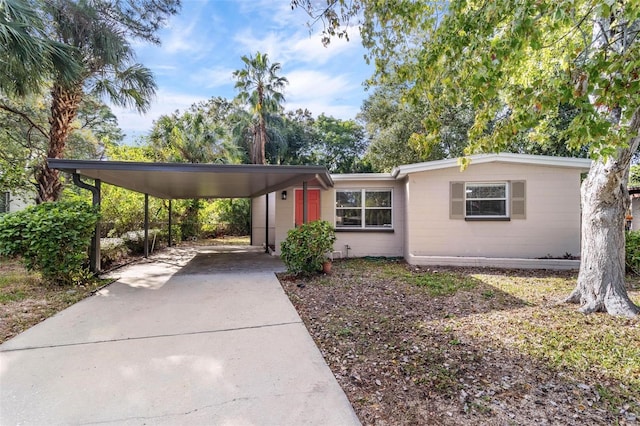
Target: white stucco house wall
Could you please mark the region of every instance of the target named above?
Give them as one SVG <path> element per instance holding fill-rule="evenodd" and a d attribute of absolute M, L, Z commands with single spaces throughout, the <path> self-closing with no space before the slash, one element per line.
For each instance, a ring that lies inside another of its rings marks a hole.
<path fill-rule="evenodd" d="M 28 206 L 35 204 L 33 194 L 29 194 L 25 192 L 18 192 L 0 191 L 0 214 L 5 213 L 14 212 L 22 210 Z"/>
<path fill-rule="evenodd" d="M 462 172 L 456 159 L 435 161 L 396 167 L 391 173 L 373 174 L 331 174 L 334 185 L 328 188 L 308 186 L 308 220 L 325 219 L 334 225 L 337 238 L 334 247 L 336 257 L 384 256 L 389 257 L 402 257 L 412 265 L 431 265 L 488 266 L 526 268 L 577 268 L 580 261 L 563 259 L 580 255 L 580 225 L 581 221 L 580 192 L 581 174 L 589 170 L 592 161 L 583 159 L 512 154 L 471 155 L 469 166 Z M 301 222 L 302 187 L 291 187 L 270 197 L 270 242 L 277 255 L 289 229 Z M 264 196 L 263 201 L 254 202 L 254 243 L 264 240 Z"/>

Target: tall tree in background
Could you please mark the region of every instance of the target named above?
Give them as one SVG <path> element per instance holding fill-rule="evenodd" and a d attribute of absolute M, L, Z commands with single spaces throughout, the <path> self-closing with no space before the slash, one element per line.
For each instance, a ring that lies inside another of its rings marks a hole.
<path fill-rule="evenodd" d="M 295 111 L 289 111 L 285 114 L 283 130 L 281 132 L 283 138 L 285 139 L 286 151 L 280 154 L 280 164 L 296 165 L 311 164 L 309 157 L 310 148 L 317 140 L 316 132 L 313 126 L 315 121 L 311 112 L 307 109 L 298 109 Z"/>
<path fill-rule="evenodd" d="M 245 56 L 241 58 L 245 65 L 243 69 L 235 71 L 232 76 L 237 80 L 235 86 L 239 91 L 238 97 L 241 101 L 249 104 L 254 121 L 250 130 L 253 142 L 250 152 L 250 161 L 254 164 L 265 164 L 266 159 L 265 152 L 265 147 L 268 142 L 267 119 L 268 114 L 281 112 L 284 101 L 283 89 L 288 82 L 286 78 L 278 75 L 281 70 L 280 63 L 271 63 L 267 55 L 257 52 L 255 56 Z"/>
<path fill-rule="evenodd" d="M 150 147 L 152 147 L 157 161 L 200 163 L 235 163 L 238 156 L 236 147 L 231 145 L 227 122 L 231 103 L 221 98 L 214 98 L 204 103 L 195 104 L 183 113 L 176 112 L 169 116 L 164 115 L 154 122 L 152 131 L 148 138 Z"/>
<path fill-rule="evenodd" d="M 139 39 L 154 43 L 159 42 L 155 34 L 167 17 L 176 12 L 180 0 L 127 0 L 122 2 L 74 0 L 50 0 L 42 3 L 31 2 L 27 6 L 40 9 L 31 11 L 36 16 L 44 16 L 47 21 L 45 32 L 52 43 L 66 47 L 71 53 L 71 61 L 64 62 L 62 67 L 54 66 L 49 76 L 52 82 L 50 115 L 48 133 L 49 144 L 46 156 L 50 158 L 60 158 L 64 156 L 65 147 L 81 101 L 86 93 L 108 97 L 114 105 L 133 107 L 143 112 L 147 109 L 156 87 L 150 70 L 135 62 L 135 55 L 129 39 Z M 49 169 L 44 160 L 38 171 L 36 179 L 38 188 L 37 201 L 41 202 L 57 200 L 62 192 L 58 171 Z M 67 62 L 75 65 L 80 70 L 69 77 Z"/>
<path fill-rule="evenodd" d="M 316 134 L 317 141 L 310 148 L 310 160 L 312 164 L 324 165 L 332 173 L 353 173 L 369 171 L 368 166 L 362 160 L 367 147 L 367 141 L 362 127 L 353 120 L 342 120 L 322 114 L 312 123 Z"/>
<path fill-rule="evenodd" d="M 428 138 L 424 135 L 428 132 L 422 123 L 430 104 L 424 97 L 410 104 L 402 101 L 403 93 L 402 87 L 392 84 L 382 84 L 364 101 L 358 119 L 364 123 L 371 140 L 365 158 L 376 172 L 389 172 L 398 165 L 448 158 L 455 158 L 461 156 L 467 144 L 467 133 L 472 123 L 473 113 L 468 103 L 453 107 L 445 108 L 440 118 L 440 130 L 437 138 Z"/>
<path fill-rule="evenodd" d="M 33 193 L 36 174 L 48 150 L 49 138 L 47 128 L 49 120 L 50 94 L 37 95 L 33 94 L 21 98 L 0 97 L 0 105 L 11 110 L 0 109 L 0 172 L 0 191 L 22 192 L 25 196 Z M 77 117 L 73 125 L 75 130 L 70 135 L 65 148 L 65 157 L 76 159 L 102 159 L 106 144 L 121 142 L 124 136 L 117 123 L 117 119 L 109 107 L 98 99 L 87 95 L 80 104 Z"/>
<path fill-rule="evenodd" d="M 583 213 L 581 264 L 577 286 L 566 301 L 580 304 L 583 313 L 605 311 L 613 315 L 636 316 L 640 310 L 629 298 L 625 289 L 624 234 L 624 216 L 630 201 L 626 187 L 631 159 L 640 142 L 640 2 L 628 0 L 613 1 L 571 0 L 527 0 L 424 2 L 403 1 L 393 4 L 368 0 L 354 2 L 338 0 L 323 15 L 328 24 L 325 31 L 330 36 L 343 31 L 339 24 L 347 17 L 362 16 L 363 41 L 376 61 L 378 82 L 392 74 L 407 84 L 406 98 L 413 99 L 426 95 L 432 106 L 423 123 L 437 138 L 438 118 L 446 106 L 459 105 L 467 95 L 475 111 L 474 123 L 469 132 L 470 144 L 465 153 L 501 151 L 519 131 L 528 130 L 531 141 L 544 142 L 550 122 L 557 119 L 562 104 L 576 111 L 563 135 L 569 149 L 587 147 L 594 162 L 581 190 Z M 311 0 L 294 0 L 292 5 L 303 5 L 313 13 Z"/>
<path fill-rule="evenodd" d="M 142 112 L 147 110 L 156 87 L 150 70 L 135 62 L 135 54 L 128 38 L 136 38 L 155 43 L 159 42 L 155 34 L 167 17 L 177 11 L 178 0 L 130 0 L 124 3 L 93 1 L 52 0 L 45 4 L 53 22 L 54 37 L 60 42 L 75 48 L 74 60 L 83 67 L 79 77 L 71 82 L 64 81 L 57 72 L 53 77 L 48 158 L 62 158 L 68 136 L 79 105 L 86 91 L 99 96 L 107 96 L 114 105 L 132 107 Z M 59 198 L 61 186 L 57 170 L 52 170 L 45 163 L 37 176 L 39 201 L 53 201 Z"/>

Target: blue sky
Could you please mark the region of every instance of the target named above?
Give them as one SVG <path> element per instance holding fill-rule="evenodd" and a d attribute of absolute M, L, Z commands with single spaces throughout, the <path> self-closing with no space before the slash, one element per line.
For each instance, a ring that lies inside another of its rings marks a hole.
<path fill-rule="evenodd" d="M 268 53 L 271 61 L 282 63 L 282 73 L 290 82 L 285 91 L 285 110 L 308 108 L 316 117 L 322 113 L 343 119 L 354 119 L 367 95 L 362 83 L 372 74 L 373 67 L 366 64 L 359 34 L 355 28 L 350 31 L 350 42 L 336 38 L 327 48 L 323 47 L 320 38 L 321 27 L 317 26 L 310 32 L 307 25 L 308 17 L 302 10 L 292 10 L 288 0 L 184 0 L 181 12 L 170 19 L 166 28 L 160 31 L 161 46 L 134 43 L 138 61 L 153 70 L 158 86 L 157 95 L 149 112 L 143 115 L 131 110 L 113 107 L 120 126 L 127 135 L 126 141 L 131 141 L 150 130 L 153 121 L 163 114 L 169 114 L 177 109 L 182 111 L 193 103 L 216 96 L 232 99 L 236 94 L 232 72 L 243 67 L 241 55 L 253 55 L 258 51 Z"/>

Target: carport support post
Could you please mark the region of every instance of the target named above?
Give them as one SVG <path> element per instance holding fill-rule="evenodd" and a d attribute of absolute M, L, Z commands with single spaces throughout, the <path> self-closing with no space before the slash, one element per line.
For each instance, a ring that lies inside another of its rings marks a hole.
<path fill-rule="evenodd" d="M 307 185 L 307 181 L 303 181 L 303 222 L 305 225 L 308 221 L 308 200 Z"/>
<path fill-rule="evenodd" d="M 172 247 L 172 201 L 173 200 L 169 199 L 168 210 L 168 247 Z"/>
<path fill-rule="evenodd" d="M 266 195 L 265 193 L 265 198 L 266 202 L 265 206 L 265 253 L 269 253 L 269 249 L 268 245 L 269 239 L 269 193 L 267 193 Z"/>
<path fill-rule="evenodd" d="M 149 251 L 149 241 L 148 237 L 149 231 L 149 216 L 148 212 L 149 208 L 149 195 L 145 193 L 144 204 L 144 257 L 148 259 Z"/>
<path fill-rule="evenodd" d="M 92 237 L 89 256 L 90 265 L 89 265 L 91 272 L 98 274 L 100 271 L 101 258 L 100 251 L 100 235 L 101 225 L 100 220 L 98 220 L 95 227 L 94 234 Z M 101 198 L 101 183 L 100 179 L 95 179 L 93 186 L 82 181 L 77 173 L 73 173 L 72 177 L 75 185 L 81 188 L 88 190 L 92 192 L 92 203 L 98 212 L 100 210 Z"/>

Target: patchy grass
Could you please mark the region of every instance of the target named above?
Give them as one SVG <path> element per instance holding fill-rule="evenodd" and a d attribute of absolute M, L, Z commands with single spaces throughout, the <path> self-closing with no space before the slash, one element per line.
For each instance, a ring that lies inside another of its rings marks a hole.
<path fill-rule="evenodd" d="M 222 237 L 213 238 L 199 239 L 194 242 L 190 242 L 187 244 L 198 245 L 250 245 L 250 236 L 220 236 Z"/>
<path fill-rule="evenodd" d="M 88 296 L 97 288 L 105 283 L 99 280 L 84 286 L 62 287 L 44 283 L 38 274 L 26 271 L 19 262 L 12 260 L 0 259 L 0 343 L 5 341 L 71 305 Z"/>
<path fill-rule="evenodd" d="M 398 260 L 370 259 L 335 261 L 332 275 L 295 280 L 282 280 L 283 285 L 364 424 L 531 424 L 544 423 L 577 424 L 634 424 L 640 413 L 640 320 L 617 318 L 605 314 L 581 315 L 574 305 L 558 305 L 558 301 L 573 289 L 577 276 L 570 272 L 518 271 L 454 268 L 413 268 Z M 629 279 L 629 294 L 636 303 L 640 302 L 638 279 Z"/>
<path fill-rule="evenodd" d="M 434 296 L 442 296 L 454 294 L 461 290 L 468 290 L 472 289 L 477 285 L 473 279 L 458 274 L 446 273 L 441 273 L 437 274 L 411 274 L 403 278 L 409 283 L 427 289 L 429 295 Z"/>

